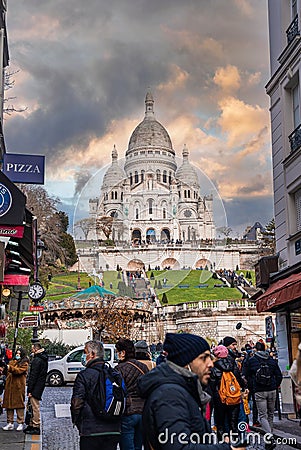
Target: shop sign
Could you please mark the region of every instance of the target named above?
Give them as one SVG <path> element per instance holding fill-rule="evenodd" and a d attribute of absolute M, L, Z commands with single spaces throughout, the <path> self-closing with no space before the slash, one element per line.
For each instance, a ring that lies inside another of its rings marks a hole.
<path fill-rule="evenodd" d="M 11 154 L 5 153 L 3 159 L 3 171 L 8 178 L 13 182 L 29 184 L 44 184 L 45 160 L 45 156 L 37 155 Z"/>
<path fill-rule="evenodd" d="M 6 225 L 8 226 L 1 226 L 0 224 L 0 236 L 11 237 L 22 238 L 24 233 L 24 227 L 22 226 L 12 226 Z"/>

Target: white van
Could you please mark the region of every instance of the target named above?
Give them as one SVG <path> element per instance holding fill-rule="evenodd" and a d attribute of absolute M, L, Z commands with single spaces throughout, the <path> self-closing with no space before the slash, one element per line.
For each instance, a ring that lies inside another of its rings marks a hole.
<path fill-rule="evenodd" d="M 84 346 L 82 345 L 69 352 L 69 353 L 62 358 L 51 361 L 48 362 L 48 367 L 47 382 L 50 386 L 55 387 L 61 386 L 66 383 L 75 381 L 76 376 L 79 372 L 85 368 L 81 362 L 81 357 L 83 353 Z M 105 355 L 104 356 L 104 360 L 110 363 L 113 368 L 118 362 L 117 355 L 114 344 L 104 344 Z"/>

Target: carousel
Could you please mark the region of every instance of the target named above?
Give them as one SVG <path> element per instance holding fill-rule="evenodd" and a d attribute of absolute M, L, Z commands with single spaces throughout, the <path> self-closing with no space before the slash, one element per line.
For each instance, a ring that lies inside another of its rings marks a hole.
<path fill-rule="evenodd" d="M 118 297 L 112 292 L 107 290 L 100 286 L 95 285 L 89 288 L 59 302 L 51 302 L 46 300 L 44 303 L 44 311 L 40 313 L 40 329 L 47 329 L 55 328 L 62 329 L 92 329 L 94 339 L 100 339 L 105 342 L 112 342 L 121 337 L 134 339 L 138 336 L 142 326 L 148 322 L 152 313 L 152 307 L 147 300 L 135 300 L 128 297 Z"/>

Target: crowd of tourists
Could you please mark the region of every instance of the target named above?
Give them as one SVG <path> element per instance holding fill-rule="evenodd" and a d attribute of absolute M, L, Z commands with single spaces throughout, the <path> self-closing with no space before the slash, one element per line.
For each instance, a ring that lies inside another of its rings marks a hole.
<path fill-rule="evenodd" d="M 137 342 L 124 338 L 118 340 L 115 345 L 119 361 L 115 369 L 104 361 L 104 347 L 100 341 L 92 340 L 85 343 L 82 362 L 85 369 L 79 372 L 75 380 L 71 401 L 71 415 L 73 423 L 79 430 L 81 450 L 90 449 L 116 450 L 119 444 L 120 450 L 178 450 L 184 448 L 198 450 L 245 449 L 249 443 L 248 438 L 249 426 L 260 426 L 265 434 L 265 450 L 272 450 L 277 446 L 273 436 L 273 419 L 282 375 L 275 357 L 261 340 L 252 345 L 248 343 L 239 351 L 237 340 L 231 336 L 225 336 L 217 345 L 212 346 L 202 337 L 187 333 L 167 333 L 156 361 L 152 361 L 151 347 L 143 340 Z M 23 348 L 18 348 L 13 356 L 5 351 L 0 359 L 0 391 L 1 413 L 6 412 L 7 424 L 3 427 L 4 431 L 18 430 L 30 434 L 40 434 L 40 402 L 47 378 L 47 355 L 40 343 L 34 343 L 29 359 Z M 297 357 L 289 372 L 296 387 L 296 401 L 301 405 L 301 343 Z M 17 424 L 15 429 L 14 422 L 15 417 Z"/>
<path fill-rule="evenodd" d="M 121 450 L 162 450 L 186 448 L 190 450 L 247 448 L 249 425 L 261 426 L 266 436 L 264 449 L 271 450 L 277 446 L 273 437 L 273 419 L 278 390 L 282 380 L 282 375 L 276 359 L 263 342 L 259 341 L 252 345 L 248 343 L 239 352 L 236 338 L 227 335 L 218 345 L 210 347 L 205 339 L 197 335 L 186 333 L 167 333 L 156 362 L 151 360 L 150 346 L 144 341 L 134 342 L 128 339 L 120 339 L 116 345 L 119 362 L 109 375 L 107 366 L 103 359 L 104 351 L 102 344 L 97 341 L 88 341 L 84 348 L 84 363 L 87 368 L 79 373 L 74 384 L 71 406 L 72 420 L 79 430 L 81 450 L 99 448 L 106 450 L 116 450 L 118 443 Z M 109 380 L 120 388 L 113 393 L 108 391 Z M 110 397 L 109 409 L 104 408 L 106 396 Z M 95 386 L 102 385 L 102 389 L 96 391 Z M 252 424 L 248 421 L 252 410 Z"/>

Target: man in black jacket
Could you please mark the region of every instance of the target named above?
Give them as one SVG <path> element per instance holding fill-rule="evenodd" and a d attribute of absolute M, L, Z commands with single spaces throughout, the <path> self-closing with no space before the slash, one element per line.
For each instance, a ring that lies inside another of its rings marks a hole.
<path fill-rule="evenodd" d="M 27 386 L 27 394 L 29 399 L 32 406 L 33 414 L 30 425 L 23 431 L 27 434 L 40 435 L 40 402 L 45 387 L 48 369 L 48 358 L 47 354 L 43 348 L 42 348 L 40 343 L 34 343 L 32 347 L 33 358 L 30 367 Z"/>
<path fill-rule="evenodd" d="M 102 371 L 104 363 L 104 348 L 101 342 L 94 340 L 85 343 L 82 362 L 87 368 L 79 372 L 76 378 L 73 389 L 73 393 L 71 401 L 71 408 L 72 422 L 77 426 L 80 436 L 80 450 L 116 450 L 118 444 L 120 439 L 120 420 L 115 420 L 103 419 L 95 415 L 89 401 L 94 390 L 95 385 L 99 380 L 99 372 Z"/>
<path fill-rule="evenodd" d="M 246 370 L 246 376 L 252 378 L 254 382 L 255 399 L 258 411 L 260 423 L 263 429 L 266 433 L 272 433 L 273 425 L 273 421 L 277 391 L 277 389 L 280 385 L 282 380 L 282 374 L 277 362 L 270 356 L 268 351 L 265 350 L 265 345 L 258 341 L 255 346 L 255 351 L 254 356 L 250 358 Z M 272 439 L 271 442 L 267 442 L 265 446 L 267 450 L 271 450 L 276 447 L 276 443 Z"/>
<path fill-rule="evenodd" d="M 232 448 L 227 442 L 215 443 L 217 440 L 209 424 L 204 417 L 204 409 L 210 400 L 210 396 L 204 392 L 202 385 L 207 385 L 213 365 L 210 352 L 210 346 L 203 337 L 185 333 L 179 334 L 167 333 L 163 348 L 167 353 L 167 362 L 161 364 L 139 379 L 138 383 L 142 397 L 146 398 L 143 414 L 143 428 L 145 435 L 144 450 L 178 450 L 182 449 L 189 450 L 228 450 Z M 240 445 L 235 448 L 245 448 Z"/>

